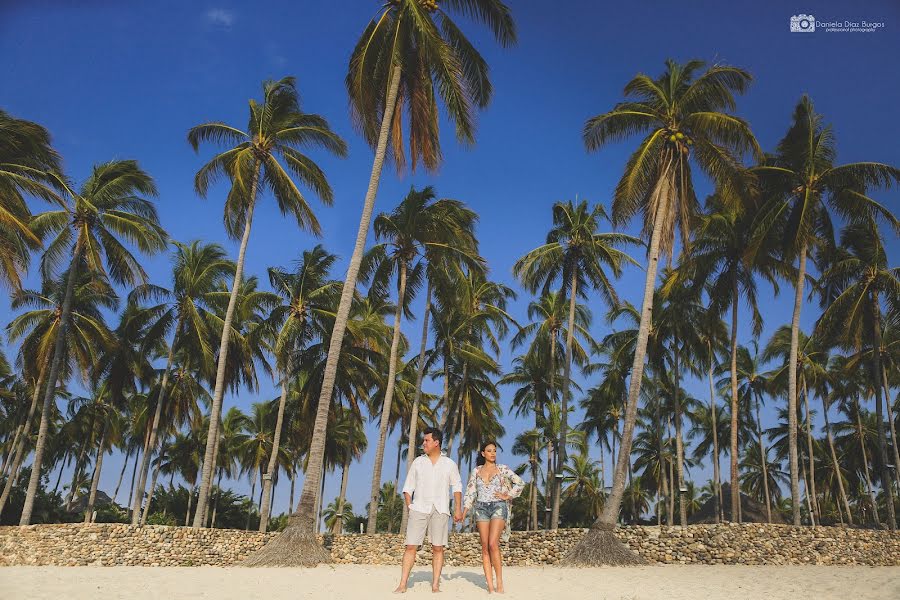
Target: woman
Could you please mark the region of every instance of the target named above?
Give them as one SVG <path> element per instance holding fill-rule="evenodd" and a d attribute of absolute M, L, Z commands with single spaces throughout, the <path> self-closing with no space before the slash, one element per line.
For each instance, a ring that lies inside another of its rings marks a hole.
<path fill-rule="evenodd" d="M 499 546 L 502 533 L 503 541 L 508 541 L 511 500 L 519 496 L 524 488 L 524 481 L 507 466 L 496 463 L 497 447 L 496 442 L 488 441 L 481 446 L 480 453 L 476 460 L 476 467 L 470 476 L 465 495 L 463 519 L 474 504 L 474 515 L 481 541 L 483 566 L 489 594 L 496 590 L 499 594 L 504 592 L 502 576 L 502 558 Z M 492 570 L 496 575 L 496 586 L 494 584 Z"/>

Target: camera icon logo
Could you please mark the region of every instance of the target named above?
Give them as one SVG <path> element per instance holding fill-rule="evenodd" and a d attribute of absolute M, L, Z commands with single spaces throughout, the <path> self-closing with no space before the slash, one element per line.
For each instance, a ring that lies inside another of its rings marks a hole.
<path fill-rule="evenodd" d="M 815 20 L 812 15 L 801 14 L 795 15 L 790 18 L 790 32 L 797 32 L 810 33 L 815 31 Z"/>

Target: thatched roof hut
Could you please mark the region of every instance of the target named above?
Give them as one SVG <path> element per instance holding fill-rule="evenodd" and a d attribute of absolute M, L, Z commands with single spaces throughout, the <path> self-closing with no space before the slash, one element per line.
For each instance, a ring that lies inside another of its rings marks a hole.
<path fill-rule="evenodd" d="M 741 506 L 741 521 L 745 523 L 768 523 L 765 505 L 740 492 Z M 715 513 L 715 498 L 711 498 L 706 502 L 689 519 L 689 524 L 710 524 L 716 522 Z M 726 521 L 736 521 L 731 514 L 731 489 L 728 483 L 722 483 L 723 508 L 724 517 Z M 788 524 L 782 515 L 772 506 L 772 523 L 779 524 Z"/>

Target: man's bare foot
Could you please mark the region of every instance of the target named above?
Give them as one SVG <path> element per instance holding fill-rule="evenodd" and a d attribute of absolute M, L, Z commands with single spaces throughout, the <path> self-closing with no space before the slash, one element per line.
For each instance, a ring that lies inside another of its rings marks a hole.
<path fill-rule="evenodd" d="M 439 585 L 432 585 L 432 592 L 435 593 L 440 593 L 441 591 L 439 587 Z"/>
<path fill-rule="evenodd" d="M 405 586 L 398 586 L 392 593 L 397 594 L 406 593 L 407 589 Z"/>

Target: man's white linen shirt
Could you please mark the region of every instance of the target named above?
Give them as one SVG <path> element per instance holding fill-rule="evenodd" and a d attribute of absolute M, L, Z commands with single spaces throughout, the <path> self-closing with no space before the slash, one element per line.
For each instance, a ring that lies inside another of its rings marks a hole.
<path fill-rule="evenodd" d="M 456 463 L 442 453 L 437 462 L 433 463 L 427 455 L 419 456 L 414 460 L 405 480 L 402 492 L 410 494 L 413 498 L 409 509 L 430 515 L 432 508 L 443 514 L 450 515 L 449 498 L 450 488 L 454 493 L 462 491 L 462 484 L 460 474 Z"/>

